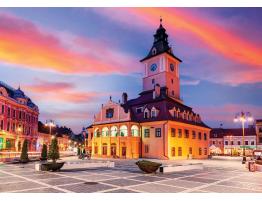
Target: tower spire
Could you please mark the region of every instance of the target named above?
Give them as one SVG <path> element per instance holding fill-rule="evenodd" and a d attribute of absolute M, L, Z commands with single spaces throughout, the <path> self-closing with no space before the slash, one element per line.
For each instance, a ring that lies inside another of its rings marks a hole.
<path fill-rule="evenodd" d="M 162 16 L 160 16 L 160 26 L 162 26 L 162 20 L 163 22 L 162 17 Z"/>

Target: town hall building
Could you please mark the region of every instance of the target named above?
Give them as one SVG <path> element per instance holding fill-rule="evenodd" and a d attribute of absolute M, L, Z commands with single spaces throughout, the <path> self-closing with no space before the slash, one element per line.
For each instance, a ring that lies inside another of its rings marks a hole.
<path fill-rule="evenodd" d="M 202 122 L 200 115 L 195 113 L 191 107 L 185 105 L 180 97 L 180 64 L 182 60 L 175 56 L 172 49 L 169 44 L 166 30 L 162 24 L 162 20 L 160 20 L 160 25 L 155 34 L 153 44 L 147 56 L 140 61 L 144 65 L 143 89 L 138 98 L 128 100 L 127 92 L 122 94 L 122 102 L 116 102 L 112 101 L 111 96 L 107 103 L 102 105 L 101 109 L 94 117 L 92 125 L 87 128 L 88 136 L 88 148 L 94 157 L 117 158 L 139 158 L 176 159 L 185 159 L 190 158 L 203 159 L 208 157 L 209 136 L 210 128 Z"/>

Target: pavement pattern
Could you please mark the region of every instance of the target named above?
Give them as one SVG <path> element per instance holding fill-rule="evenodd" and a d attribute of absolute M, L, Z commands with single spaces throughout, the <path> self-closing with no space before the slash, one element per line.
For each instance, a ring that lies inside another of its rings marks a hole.
<path fill-rule="evenodd" d="M 204 170 L 197 170 L 183 171 L 178 173 L 166 174 L 156 173 L 158 174 L 143 174 L 132 161 L 125 160 L 123 161 L 116 161 L 116 168 L 105 168 L 78 170 L 71 170 L 56 172 L 38 172 L 34 170 L 34 164 L 18 164 L 14 165 L 0 164 L 0 193 L 76 193 L 262 193 L 262 172 L 249 172 L 244 168 L 238 168 L 229 165 L 221 167 L 221 162 L 215 163 L 220 165 L 214 165 L 210 164 L 204 165 Z"/>

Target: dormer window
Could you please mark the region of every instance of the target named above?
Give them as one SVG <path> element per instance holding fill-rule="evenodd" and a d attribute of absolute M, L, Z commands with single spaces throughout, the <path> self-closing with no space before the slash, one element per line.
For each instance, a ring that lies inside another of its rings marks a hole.
<path fill-rule="evenodd" d="M 143 107 L 139 107 L 137 108 L 136 109 L 136 113 L 138 113 L 138 114 L 143 112 Z"/>
<path fill-rule="evenodd" d="M 154 49 L 153 47 L 152 51 L 152 55 L 156 55 L 157 52 L 155 47 Z"/>
<path fill-rule="evenodd" d="M 147 119 L 149 118 L 149 110 L 146 108 L 144 111 L 144 118 Z"/>
<path fill-rule="evenodd" d="M 151 110 L 151 117 L 153 118 L 157 117 L 157 111 L 155 107 L 154 106 Z"/>

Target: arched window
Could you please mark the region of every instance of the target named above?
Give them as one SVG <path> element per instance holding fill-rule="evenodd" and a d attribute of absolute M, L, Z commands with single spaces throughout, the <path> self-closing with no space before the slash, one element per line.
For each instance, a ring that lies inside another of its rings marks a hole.
<path fill-rule="evenodd" d="M 95 137 L 100 137 L 100 133 L 99 128 L 96 128 L 94 134 Z"/>
<path fill-rule="evenodd" d="M 117 135 L 117 130 L 118 130 L 116 126 L 112 126 L 114 127 L 111 127 L 111 137 L 116 137 Z"/>
<path fill-rule="evenodd" d="M 153 47 L 152 51 L 152 55 L 156 55 L 157 52 L 155 47 L 154 49 Z"/>
<path fill-rule="evenodd" d="M 146 108 L 144 111 L 144 118 L 147 119 L 149 118 L 149 110 Z"/>
<path fill-rule="evenodd" d="M 122 125 L 120 128 L 120 136 L 128 136 L 128 132 L 127 127 L 126 125 Z"/>
<path fill-rule="evenodd" d="M 157 117 L 157 111 L 155 107 L 154 106 L 151 110 L 151 116 L 152 118 Z"/>
<path fill-rule="evenodd" d="M 132 136 L 137 137 L 139 136 L 139 131 L 138 126 L 134 125 L 131 127 L 131 130 Z"/>
<path fill-rule="evenodd" d="M 102 137 L 105 137 L 109 135 L 109 129 L 107 127 L 103 127 L 102 130 Z"/>

